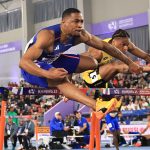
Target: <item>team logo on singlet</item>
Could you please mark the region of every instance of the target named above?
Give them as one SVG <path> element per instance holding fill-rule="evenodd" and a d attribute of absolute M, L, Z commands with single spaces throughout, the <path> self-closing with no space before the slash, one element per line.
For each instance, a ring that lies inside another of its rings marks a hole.
<path fill-rule="evenodd" d="M 60 56 L 62 54 L 58 53 L 60 54 L 52 55 L 46 55 L 49 57 L 43 57 L 41 61 L 46 63 L 50 64 L 57 60 Z"/>
<path fill-rule="evenodd" d="M 54 50 L 59 50 L 60 46 L 58 45 L 57 45 Z"/>

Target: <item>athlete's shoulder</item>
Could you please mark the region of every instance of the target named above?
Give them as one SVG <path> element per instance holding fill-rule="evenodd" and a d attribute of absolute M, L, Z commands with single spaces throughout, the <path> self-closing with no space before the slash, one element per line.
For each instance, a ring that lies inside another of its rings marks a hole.
<path fill-rule="evenodd" d="M 36 36 L 39 36 L 43 38 L 44 39 L 49 39 L 49 40 L 54 38 L 55 37 L 56 38 L 60 36 L 60 24 L 55 24 L 57 25 L 50 26 L 43 28 L 40 30 L 39 31 Z"/>
<path fill-rule="evenodd" d="M 46 31 L 50 31 L 54 33 L 56 38 L 60 36 L 61 30 L 60 28 L 60 24 L 56 24 L 56 25 L 49 26 L 41 29 L 39 32 L 45 30 Z"/>
<path fill-rule="evenodd" d="M 44 38 L 52 36 L 55 34 L 56 36 L 59 32 L 60 34 L 60 24 L 56 24 L 56 25 L 45 27 L 41 29 L 35 34 L 33 38 L 34 38 L 34 41 L 36 41 L 37 37 L 43 37 Z"/>
<path fill-rule="evenodd" d="M 57 25 L 48 26 L 41 29 L 43 30 L 60 30 L 60 24 L 55 24 Z"/>

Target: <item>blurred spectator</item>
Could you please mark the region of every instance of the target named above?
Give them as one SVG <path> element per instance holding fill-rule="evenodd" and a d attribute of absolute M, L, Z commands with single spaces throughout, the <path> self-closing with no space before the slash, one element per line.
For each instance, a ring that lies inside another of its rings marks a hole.
<path fill-rule="evenodd" d="M 142 103 L 143 109 L 147 109 L 149 105 L 147 101 L 146 102 L 146 98 L 143 98 L 143 105 Z"/>
<path fill-rule="evenodd" d="M 65 126 L 69 126 L 72 127 L 77 125 L 77 123 L 74 115 L 70 114 L 72 115 L 67 115 L 65 119 Z"/>
<path fill-rule="evenodd" d="M 10 140 L 11 141 L 13 146 L 13 150 L 15 149 L 17 141 L 17 134 L 16 136 L 17 132 L 17 127 L 16 123 L 14 123 L 12 118 L 10 116 L 8 119 L 8 123 L 6 123 L 5 128 L 4 143 L 4 147 L 7 148 L 8 148 L 8 142 L 7 142 L 9 138 Z"/>
<path fill-rule="evenodd" d="M 56 136 L 60 134 L 61 135 L 66 135 L 66 132 L 64 132 L 69 130 L 69 127 L 64 127 L 64 122 L 63 124 L 62 116 L 60 112 L 56 112 L 54 117 L 50 122 L 50 128 L 51 134 L 52 136 Z"/>
<path fill-rule="evenodd" d="M 23 138 L 22 134 L 24 131 L 25 125 L 24 127 L 24 122 L 25 121 L 21 120 L 20 119 L 18 128 L 17 132 L 17 136 L 21 147 L 19 148 L 23 148 Z"/>
<path fill-rule="evenodd" d="M 31 102 L 30 97 L 29 95 L 26 95 L 24 99 L 24 103 L 28 105 L 29 106 L 31 106 Z"/>
<path fill-rule="evenodd" d="M 79 111 L 75 111 L 74 113 L 77 119 L 77 124 L 79 127 L 79 131 L 75 134 L 79 135 L 83 135 L 83 138 L 76 138 L 79 143 L 81 143 L 82 146 L 87 146 L 85 145 L 89 144 L 89 140 L 90 128 L 89 124 L 85 117 L 82 117 L 81 113 Z"/>
<path fill-rule="evenodd" d="M 23 126 L 24 130 L 22 134 L 22 142 L 23 146 L 25 149 L 29 149 L 29 148 L 31 144 L 31 142 L 30 141 L 33 136 L 34 136 L 35 126 L 33 122 L 30 117 L 28 118 L 26 118 L 26 120 L 24 124 L 24 128 Z"/>
<path fill-rule="evenodd" d="M 76 133 L 78 134 L 85 135 L 89 135 L 89 133 L 90 129 L 89 124 L 84 116 L 83 118 L 81 114 L 81 113 L 77 111 L 76 110 L 75 115 L 77 119 L 77 124 L 80 128 L 78 132 Z"/>
<path fill-rule="evenodd" d="M 64 127 L 64 126 L 61 113 L 60 112 L 56 112 L 54 117 L 50 122 L 50 134 L 53 136 L 57 137 L 57 138 L 53 140 L 54 142 L 54 140 L 57 141 L 57 140 L 61 142 L 62 144 L 63 140 L 63 137 L 66 136 L 67 136 L 67 131 L 71 130 L 70 129 L 69 127 Z"/>
<path fill-rule="evenodd" d="M 24 100 L 24 96 L 22 95 L 20 95 L 18 102 L 18 104 L 19 108 L 23 110 L 24 108 L 25 103 Z"/>
<path fill-rule="evenodd" d="M 127 106 L 125 102 L 122 102 L 121 111 L 123 111 L 128 110 Z"/>
<path fill-rule="evenodd" d="M 133 109 L 134 107 L 134 110 L 140 110 L 139 101 L 137 100 L 135 100 L 134 105 Z"/>
<path fill-rule="evenodd" d="M 12 119 L 14 123 L 16 123 L 17 126 L 18 124 L 18 118 L 14 118 L 18 115 L 17 114 L 14 109 L 16 109 L 13 107 L 16 107 L 12 104 L 9 111 L 8 111 L 7 115 L 8 117 L 12 117 L 14 119 Z"/>
<path fill-rule="evenodd" d="M 120 123 L 121 124 L 125 124 L 125 119 L 122 114 L 122 112 L 118 112 L 118 119 Z"/>
<path fill-rule="evenodd" d="M 125 120 L 126 125 L 130 125 L 132 118 L 133 117 L 127 116 Z"/>
<path fill-rule="evenodd" d="M 127 109 L 130 110 L 134 110 L 134 105 L 132 101 L 130 99 L 128 106 L 127 104 Z"/>

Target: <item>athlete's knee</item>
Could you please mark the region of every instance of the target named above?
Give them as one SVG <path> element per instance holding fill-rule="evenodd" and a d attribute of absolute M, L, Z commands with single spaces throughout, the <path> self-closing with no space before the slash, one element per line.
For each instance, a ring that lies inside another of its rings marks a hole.
<path fill-rule="evenodd" d="M 116 73 L 123 73 L 121 72 L 125 71 L 126 67 L 125 68 L 124 64 L 120 64 L 117 62 L 111 62 L 113 63 L 109 64 L 109 68 L 112 69 L 110 70 Z"/>
<path fill-rule="evenodd" d="M 98 61 L 101 61 L 102 57 L 102 52 L 97 50 L 93 53 L 92 57 Z"/>
<path fill-rule="evenodd" d="M 118 73 L 118 66 L 115 62 L 111 62 L 113 63 L 107 64 L 107 69 L 111 71 L 110 72 L 114 73 Z"/>
<path fill-rule="evenodd" d="M 125 64 L 122 64 L 118 65 L 117 69 L 118 67 L 118 72 L 121 73 L 128 73 L 129 67 Z"/>
<path fill-rule="evenodd" d="M 98 63 L 97 59 L 93 58 L 94 57 L 89 57 L 89 61 L 86 62 L 91 64 L 87 64 L 93 68 L 90 69 L 96 69 L 98 67 Z M 85 63 L 85 62 L 84 61 L 84 63 Z"/>
<path fill-rule="evenodd" d="M 98 63 L 97 60 L 91 57 L 83 56 L 81 54 L 80 59 L 80 61 L 78 67 L 76 71 L 77 73 L 89 70 L 93 70 L 97 68 L 98 67 Z"/>

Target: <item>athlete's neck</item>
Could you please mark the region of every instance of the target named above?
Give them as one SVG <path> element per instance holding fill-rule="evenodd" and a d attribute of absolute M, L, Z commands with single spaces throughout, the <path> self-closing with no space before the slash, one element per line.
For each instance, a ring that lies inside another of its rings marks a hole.
<path fill-rule="evenodd" d="M 66 43 L 70 36 L 70 35 L 65 32 L 65 28 L 64 30 L 62 26 L 60 27 L 61 31 L 61 35 L 60 39 L 62 43 Z"/>

